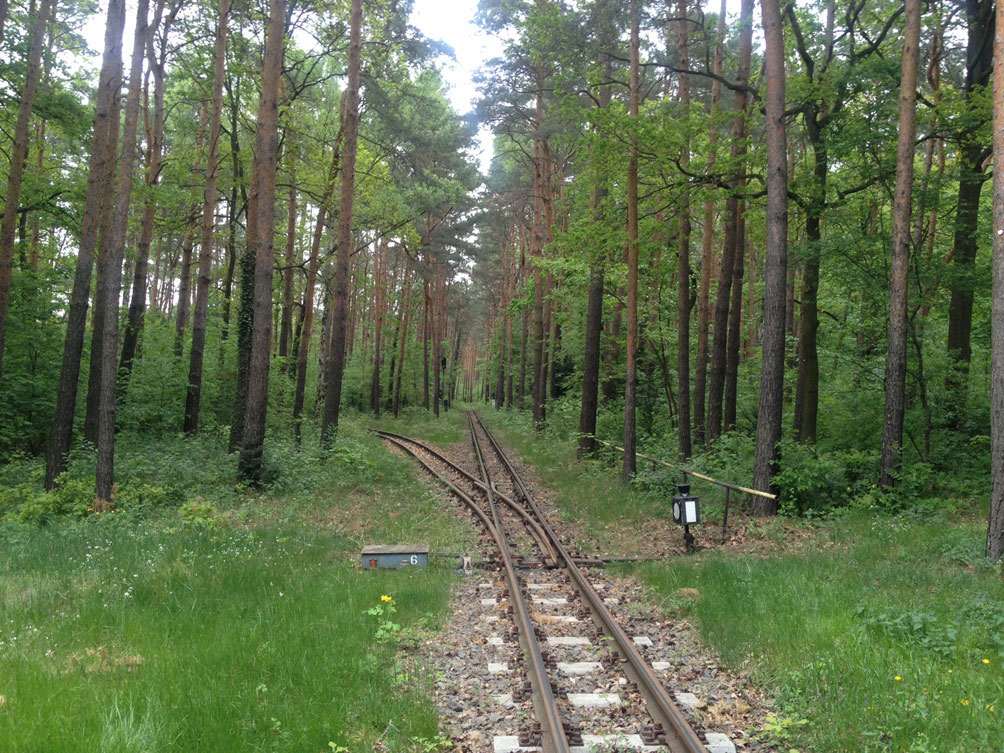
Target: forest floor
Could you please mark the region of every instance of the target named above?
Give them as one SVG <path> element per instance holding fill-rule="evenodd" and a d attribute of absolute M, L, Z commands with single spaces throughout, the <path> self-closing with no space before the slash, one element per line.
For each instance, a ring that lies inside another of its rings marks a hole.
<path fill-rule="evenodd" d="M 89 457 L 75 457 L 62 498 L 37 496 L 38 463 L 25 459 L 0 470 L 0 751 L 300 751 L 444 751 L 433 692 L 437 672 L 422 672 L 411 658 L 450 620 L 450 594 L 459 584 L 453 561 L 434 558 L 431 568 L 410 572 L 363 572 L 358 568 L 359 549 L 366 543 L 422 542 L 439 552 L 471 552 L 478 546 L 476 528 L 451 512 L 410 461 L 387 451 L 365 428 L 379 425 L 447 447 L 461 445 L 466 426 L 458 410 L 437 421 L 416 410 L 397 420 L 348 416 L 334 452 L 322 458 L 309 438 L 299 452 L 291 441 L 271 440 L 268 485 L 257 491 L 233 485 L 233 461 L 221 451 L 222 435 L 151 440 L 126 435 L 120 444 L 118 505 L 113 512 L 87 511 Z M 728 538 L 721 543 L 720 506 L 709 493 L 696 554 L 683 556 L 681 531 L 668 522 L 668 503 L 658 493 L 620 486 L 616 467 L 575 461 L 574 437 L 537 436 L 524 420 L 483 412 L 522 461 L 582 552 L 649 558 L 610 567 L 611 576 L 635 583 L 652 609 L 692 630 L 696 644 L 774 710 L 749 733 L 769 748 L 821 753 L 998 751 L 1004 728 L 1004 582 L 981 554 L 985 522 L 979 515 L 893 516 L 858 510 L 824 520 L 753 519 L 731 510 Z"/>

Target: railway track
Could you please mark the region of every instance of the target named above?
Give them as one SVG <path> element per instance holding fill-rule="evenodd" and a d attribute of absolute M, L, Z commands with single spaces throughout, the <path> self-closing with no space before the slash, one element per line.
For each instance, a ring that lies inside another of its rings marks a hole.
<path fill-rule="evenodd" d="M 413 457 L 430 473 L 440 480 L 479 520 L 496 553 L 498 579 L 480 585 L 481 602 L 493 633 L 487 640 L 502 661 L 489 664 L 489 670 L 510 675 L 510 693 L 496 697 L 497 702 L 517 709 L 522 728 L 503 730 L 491 740 L 493 752 L 540 751 L 551 753 L 629 749 L 678 753 L 714 753 L 721 741 L 709 747 L 706 733 L 695 731 L 665 688 L 655 668 L 644 658 L 649 639 L 630 635 L 614 617 L 607 602 L 555 532 L 510 460 L 476 413 L 469 414 L 471 451 L 477 468 L 464 468 L 421 441 L 383 431 L 376 434 Z"/>

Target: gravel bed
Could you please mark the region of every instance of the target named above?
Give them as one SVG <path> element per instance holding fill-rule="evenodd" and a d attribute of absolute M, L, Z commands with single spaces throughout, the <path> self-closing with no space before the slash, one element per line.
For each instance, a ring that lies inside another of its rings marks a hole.
<path fill-rule="evenodd" d="M 534 719 L 529 699 L 513 702 L 512 697 L 527 678 L 507 610 L 502 574 L 490 567 L 478 568 L 457 583 L 452 600 L 453 613 L 443 632 L 425 643 L 423 663 L 435 672 L 433 690 L 443 729 L 461 753 L 487 753 L 493 750 L 494 735 L 518 735 Z M 695 729 L 727 734 L 739 751 L 769 751 L 775 749 L 755 739 L 756 730 L 762 730 L 770 710 L 769 700 L 741 676 L 726 671 L 685 621 L 661 614 L 634 578 L 611 575 L 600 567 L 586 569 L 594 585 L 629 635 L 643 638 L 638 647 L 678 701 L 692 700 L 691 706 L 680 705 Z M 623 704 L 602 709 L 572 710 L 568 715 L 586 735 L 637 726 L 644 703 L 621 679 L 605 673 L 563 678 L 561 687 L 569 693 L 618 693 Z M 589 637 L 592 646 L 555 646 L 548 650 L 558 662 L 601 661 L 613 652 L 590 620 L 574 624 L 555 619 L 556 615 L 582 614 L 583 604 L 549 605 L 533 603 L 532 615 L 549 637 Z M 516 465 L 559 536 L 573 542 L 576 531 L 556 514 L 550 494 L 542 493 L 527 468 Z M 467 443 L 450 451 L 439 451 L 456 463 L 476 474 L 476 466 Z M 559 578 L 555 571 L 523 571 L 530 582 L 551 582 Z M 458 516 L 471 517 L 445 490 L 440 495 Z M 556 583 L 545 590 L 534 590 L 535 596 L 561 595 L 562 586 Z M 486 563 L 492 555 L 484 541 L 476 559 Z"/>

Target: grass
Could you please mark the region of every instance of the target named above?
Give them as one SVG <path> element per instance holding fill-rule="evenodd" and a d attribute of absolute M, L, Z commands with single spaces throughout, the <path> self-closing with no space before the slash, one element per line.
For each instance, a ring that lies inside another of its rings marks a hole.
<path fill-rule="evenodd" d="M 791 746 L 816 751 L 907 751 L 911 753 L 999 750 L 1004 729 L 1004 583 L 981 553 L 983 527 L 980 522 L 921 521 L 855 513 L 825 526 L 814 552 L 802 555 L 759 558 L 716 555 L 703 559 L 644 565 L 638 572 L 672 606 L 677 588 L 697 588 L 703 597 L 690 610 L 705 638 L 729 665 L 750 670 L 762 686 L 775 693 L 782 716 L 773 737 Z"/>
<path fill-rule="evenodd" d="M 442 445 L 454 444 L 462 441 L 466 438 L 468 430 L 467 413 L 468 406 L 464 404 L 457 404 L 448 411 L 441 411 L 441 417 L 437 418 L 422 408 L 404 408 L 396 419 L 389 413 L 383 413 L 379 419 L 370 417 L 367 422 L 367 426 L 415 438 L 419 438 Z"/>
<path fill-rule="evenodd" d="M 120 508 L 115 512 L 41 515 L 41 523 L 17 523 L 16 494 L 7 494 L 0 537 L 0 750 L 133 752 L 170 751 L 331 751 L 330 742 L 352 752 L 370 750 L 378 739 L 392 751 L 426 750 L 437 737 L 437 716 L 427 694 L 432 674 L 397 651 L 440 626 L 447 610 L 453 563 L 412 571 L 359 571 L 358 550 L 363 543 L 428 542 L 434 550 L 465 551 L 476 538 L 474 529 L 447 513 L 407 460 L 390 454 L 353 417 L 343 423 L 337 448 L 327 456 L 277 440 L 268 444 L 270 476 L 263 490 L 234 487 L 231 458 L 217 450 L 214 436 L 191 442 L 166 436 L 157 443 L 126 435 L 120 443 Z M 28 461 L 6 469 L 5 488 L 45 500 L 34 488 L 38 471 Z M 392 596 L 396 614 L 389 616 L 382 595 Z M 70 471 L 84 478 L 86 455 Z M 379 605 L 384 615 L 368 612 Z"/>

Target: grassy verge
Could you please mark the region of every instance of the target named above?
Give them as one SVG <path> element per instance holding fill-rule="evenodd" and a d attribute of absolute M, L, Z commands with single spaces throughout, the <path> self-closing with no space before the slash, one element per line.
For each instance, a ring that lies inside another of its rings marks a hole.
<path fill-rule="evenodd" d="M 641 576 L 673 606 L 678 588 L 697 588 L 703 597 L 690 609 L 705 637 L 729 665 L 750 669 L 761 685 L 774 692 L 783 715 L 773 733 L 778 741 L 808 750 L 832 752 L 907 751 L 911 753 L 999 750 L 1004 729 L 1004 583 L 982 555 L 983 523 L 977 522 L 916 521 L 859 514 L 826 525 L 814 554 L 765 558 L 713 556 L 703 561 L 681 561 L 643 566 Z"/>
<path fill-rule="evenodd" d="M 255 491 L 233 486 L 232 461 L 217 449 L 217 437 L 193 441 L 163 437 L 156 447 L 132 436 L 121 442 L 119 511 L 94 514 L 41 495 L 30 463 L 7 469 L 0 535 L 0 751 L 293 751 L 370 750 L 378 739 L 392 751 L 427 750 L 436 736 L 437 716 L 425 693 L 431 678 L 402 662 L 398 649 L 438 626 L 445 615 L 452 572 L 439 566 L 412 572 L 362 572 L 355 566 L 362 543 L 428 542 L 436 550 L 464 550 L 474 536 L 473 529 L 446 514 L 407 460 L 391 455 L 353 419 L 343 423 L 337 450 L 325 457 L 280 441 L 269 443 L 270 483 Z M 17 497 L 36 505 L 23 523 Z M 69 475 L 87 486 L 82 462 Z"/>

